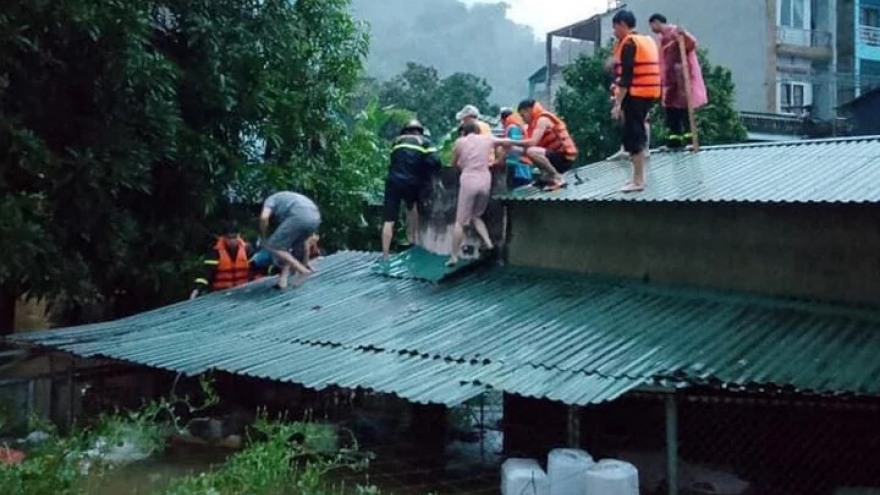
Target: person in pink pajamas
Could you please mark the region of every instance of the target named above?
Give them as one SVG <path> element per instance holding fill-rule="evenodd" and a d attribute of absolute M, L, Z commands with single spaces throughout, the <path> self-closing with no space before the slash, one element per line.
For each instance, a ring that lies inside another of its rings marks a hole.
<path fill-rule="evenodd" d="M 464 236 L 464 227 L 472 224 L 483 243 L 483 249 L 490 250 L 495 249 L 485 223 L 481 218 L 488 206 L 492 183 L 490 153 L 496 146 L 508 146 L 515 145 L 517 141 L 497 138 L 491 135 L 482 134 L 476 122 L 469 122 L 462 125 L 453 150 L 452 165 L 461 171 L 455 223 L 453 232 L 452 247 L 450 258 L 446 264 L 451 267 L 457 264 Z"/>

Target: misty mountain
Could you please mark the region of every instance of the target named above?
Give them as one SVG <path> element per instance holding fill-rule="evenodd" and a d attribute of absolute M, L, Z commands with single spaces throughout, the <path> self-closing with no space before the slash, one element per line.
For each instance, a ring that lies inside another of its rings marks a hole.
<path fill-rule="evenodd" d="M 469 8 L 456 0 L 352 0 L 354 17 L 369 23 L 371 36 L 368 69 L 369 75 L 382 79 L 388 79 L 400 73 L 409 61 L 436 67 L 443 77 L 456 72 L 466 72 L 485 78 L 494 89 L 489 101 L 502 105 L 513 105 L 528 95 L 528 77 L 544 64 L 544 45 L 537 41 L 531 28 L 513 22 L 505 17 L 506 7 L 503 3 L 479 5 Z"/>

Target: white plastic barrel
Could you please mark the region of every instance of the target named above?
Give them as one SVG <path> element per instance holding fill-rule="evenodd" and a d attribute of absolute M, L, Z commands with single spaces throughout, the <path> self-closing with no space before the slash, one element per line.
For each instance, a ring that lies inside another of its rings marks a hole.
<path fill-rule="evenodd" d="M 608 459 L 597 462 L 588 469 L 586 482 L 587 490 L 587 495 L 639 495 L 639 488 L 638 471 L 633 465 L 623 461 Z"/>
<path fill-rule="evenodd" d="M 547 473 L 550 485 L 550 495 L 587 495 L 587 473 L 589 468 L 595 464 L 594 459 L 586 451 L 579 449 L 572 449 L 560 448 L 551 450 L 548 456 Z"/>
<path fill-rule="evenodd" d="M 550 495 L 549 482 L 546 474 L 537 461 L 533 459 L 526 459 L 512 458 L 505 461 L 501 467 L 501 495 Z"/>

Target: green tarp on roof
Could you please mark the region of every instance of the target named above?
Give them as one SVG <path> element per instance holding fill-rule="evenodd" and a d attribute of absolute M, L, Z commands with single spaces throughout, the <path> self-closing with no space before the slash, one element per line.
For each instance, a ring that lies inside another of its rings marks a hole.
<path fill-rule="evenodd" d="M 302 384 L 319 389 L 327 386 L 358 387 L 394 394 L 413 401 L 454 404 L 476 395 L 487 387 L 532 397 L 542 397 L 580 405 L 611 400 L 640 385 L 660 382 L 681 385 L 725 384 L 736 387 L 788 388 L 817 393 L 880 394 L 880 311 L 859 311 L 838 307 L 701 291 L 687 291 L 642 284 L 501 267 L 466 274 L 453 283 L 432 284 L 417 280 L 389 278 L 372 273 L 377 253 L 342 252 L 322 259 L 317 274 L 301 288 L 278 292 L 267 280 L 109 323 L 19 335 L 15 339 L 60 349 L 82 356 L 102 356 L 193 374 L 212 369 Z"/>

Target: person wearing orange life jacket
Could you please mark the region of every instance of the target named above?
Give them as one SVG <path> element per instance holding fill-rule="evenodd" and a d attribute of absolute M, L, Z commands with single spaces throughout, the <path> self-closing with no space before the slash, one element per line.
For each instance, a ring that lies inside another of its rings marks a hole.
<path fill-rule="evenodd" d="M 544 189 L 548 191 L 557 190 L 567 185 L 561 174 L 571 169 L 578 155 L 578 150 L 563 121 L 556 115 L 548 111 L 539 103 L 532 99 L 528 99 L 521 102 L 518 106 L 517 111 L 527 126 L 526 139 L 516 144 L 525 148 L 527 157 L 539 168 L 544 172 L 544 180 L 548 182 Z"/>
<path fill-rule="evenodd" d="M 498 164 L 506 164 L 507 168 L 508 187 L 515 188 L 533 183 L 532 162 L 523 152 L 523 148 L 515 147 L 508 149 L 500 146 L 497 159 Z M 503 126 L 503 133 L 502 137 L 514 140 L 521 140 L 525 138 L 525 125 L 520 116 L 510 108 L 502 108 L 499 116 Z"/>
<path fill-rule="evenodd" d="M 633 167 L 633 178 L 624 184 L 621 191 L 626 193 L 644 190 L 646 186 L 644 172 L 647 137 L 645 130 L 645 121 L 652 107 L 660 98 L 662 93 L 660 68 L 659 51 L 656 41 L 650 37 L 635 32 L 636 18 L 630 10 L 620 10 L 612 17 L 612 27 L 617 40 L 614 51 L 615 67 L 615 84 L 617 88 L 611 113 L 613 118 L 623 121 L 622 143 L 624 148 L 630 155 Z"/>
<path fill-rule="evenodd" d="M 224 234 L 218 237 L 213 247 L 207 254 L 204 261 L 205 273 L 203 277 L 196 279 L 196 288 L 190 293 L 190 299 L 197 297 L 202 292 L 223 290 L 242 285 L 252 280 L 254 276 L 252 263 L 253 249 L 251 245 L 242 239 L 234 225 L 230 224 L 225 230 Z"/>

